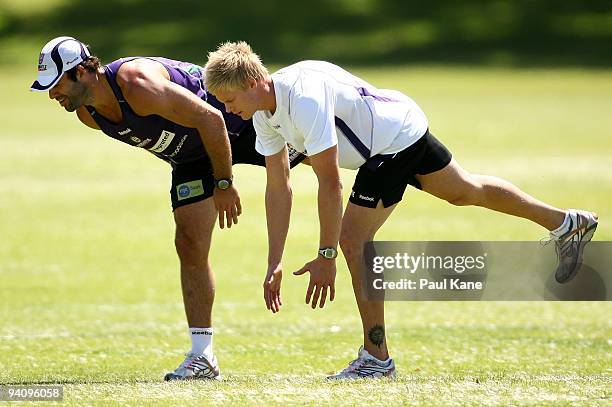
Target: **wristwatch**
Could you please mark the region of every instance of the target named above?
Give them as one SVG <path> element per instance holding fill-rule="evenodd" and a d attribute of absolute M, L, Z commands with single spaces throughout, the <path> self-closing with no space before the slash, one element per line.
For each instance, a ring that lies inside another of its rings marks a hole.
<path fill-rule="evenodd" d="M 232 185 L 233 179 L 233 175 L 229 178 L 215 179 L 214 181 L 217 188 L 221 190 L 226 190 Z"/>
<path fill-rule="evenodd" d="M 317 253 L 327 259 L 334 259 L 337 257 L 338 253 L 336 249 L 332 247 L 328 247 L 324 248 L 320 248 Z"/>

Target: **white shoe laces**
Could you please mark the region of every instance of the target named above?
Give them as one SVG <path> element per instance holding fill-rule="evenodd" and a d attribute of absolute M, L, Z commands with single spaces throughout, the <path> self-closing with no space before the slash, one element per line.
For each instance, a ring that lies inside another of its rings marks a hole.
<path fill-rule="evenodd" d="M 349 366 L 341 371 L 340 374 L 344 374 L 351 373 L 356 371 L 365 364 L 366 360 L 365 360 L 361 358 L 357 358 L 349 363 Z"/>
<path fill-rule="evenodd" d="M 196 355 L 194 353 L 188 352 L 185 355 L 186 357 L 177 370 L 183 368 L 187 368 L 192 361 L 196 358 Z"/>
<path fill-rule="evenodd" d="M 546 246 L 552 242 L 557 240 L 553 238 L 555 237 L 549 236 L 548 237 L 544 237 L 540 239 L 539 240 L 541 246 Z"/>

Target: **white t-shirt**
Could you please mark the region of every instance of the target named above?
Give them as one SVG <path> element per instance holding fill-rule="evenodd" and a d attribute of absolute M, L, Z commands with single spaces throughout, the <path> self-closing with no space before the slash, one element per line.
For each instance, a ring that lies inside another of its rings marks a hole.
<path fill-rule="evenodd" d="M 405 149 L 425 134 L 428 124 L 425 114 L 413 100 L 397 91 L 378 89 L 339 67 L 328 62 L 316 61 L 303 61 L 282 69 L 271 75 L 273 81 L 276 99 L 276 109 L 274 115 L 267 111 L 258 111 L 252 118 L 257 135 L 256 150 L 265 156 L 276 154 L 288 143 L 304 154 L 312 156 L 338 144 L 339 167 L 356 170 L 370 157 L 380 154 L 392 154 Z"/>

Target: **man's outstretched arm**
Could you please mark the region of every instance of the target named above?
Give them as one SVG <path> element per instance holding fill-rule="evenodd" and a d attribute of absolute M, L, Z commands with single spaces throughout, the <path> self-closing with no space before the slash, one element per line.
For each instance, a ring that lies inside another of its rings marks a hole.
<path fill-rule="evenodd" d="M 337 157 L 338 153 L 338 146 L 334 146 L 310 157 L 311 165 L 317 176 L 319 185 L 318 190 L 318 207 L 320 227 L 320 248 L 332 248 L 337 249 L 340 235 L 342 220 L 342 188 Z M 336 260 L 325 258 L 319 255 L 312 261 L 306 264 L 293 274 L 300 275 L 310 271 L 310 280 L 306 296 L 306 303 L 311 303 L 313 310 L 319 304 L 320 308 L 324 306 L 328 292 L 330 301 L 334 300 L 335 290 Z"/>
<path fill-rule="evenodd" d="M 280 292 L 282 273 L 282 257 L 289 227 L 292 198 L 292 193 L 289 178 L 289 164 L 286 146 L 279 153 L 266 157 L 266 168 L 267 178 L 265 200 L 268 235 L 268 268 L 263 285 L 265 302 L 268 309 L 275 313 L 279 311 L 282 304 Z"/>

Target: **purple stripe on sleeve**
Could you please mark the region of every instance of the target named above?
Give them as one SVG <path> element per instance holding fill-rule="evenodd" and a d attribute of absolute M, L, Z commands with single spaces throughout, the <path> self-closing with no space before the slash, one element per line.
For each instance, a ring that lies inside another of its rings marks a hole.
<path fill-rule="evenodd" d="M 363 87 L 358 87 L 360 88 L 356 88 L 361 96 L 368 96 L 373 98 L 376 100 L 384 102 L 398 102 L 400 101 L 389 97 L 380 96 L 373 94 L 367 89 Z"/>
<path fill-rule="evenodd" d="M 357 136 L 348 126 L 344 121 L 337 117 L 335 117 L 335 124 L 341 131 L 345 136 L 350 143 L 363 157 L 366 161 L 370 156 L 370 151 L 361 141 Z"/>

